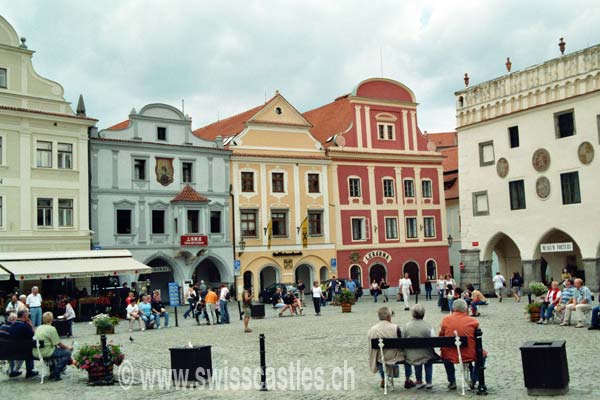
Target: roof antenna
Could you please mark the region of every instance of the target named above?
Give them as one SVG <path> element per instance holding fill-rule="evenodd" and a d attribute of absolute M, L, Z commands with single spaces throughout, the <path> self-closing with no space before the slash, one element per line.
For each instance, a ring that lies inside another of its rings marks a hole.
<path fill-rule="evenodd" d="M 184 99 L 181 100 L 182 108 L 182 114 L 186 115 L 185 114 L 185 112 Z"/>
<path fill-rule="evenodd" d="M 380 70 L 382 79 L 384 77 L 383 70 L 383 54 L 382 47 L 380 47 Z"/>
<path fill-rule="evenodd" d="M 264 104 L 268 103 L 267 102 L 267 93 L 265 89 L 264 94 Z"/>

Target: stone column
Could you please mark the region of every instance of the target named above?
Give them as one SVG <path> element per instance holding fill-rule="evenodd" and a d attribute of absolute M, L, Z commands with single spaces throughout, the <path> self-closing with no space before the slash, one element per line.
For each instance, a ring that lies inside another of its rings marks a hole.
<path fill-rule="evenodd" d="M 461 261 L 464 265 L 464 269 L 460 272 L 460 280 L 459 285 L 463 288 L 466 284 L 473 283 L 480 283 L 480 262 L 479 258 L 480 254 L 480 250 L 476 249 L 465 249 L 460 251 L 461 255 Z"/>
<path fill-rule="evenodd" d="M 600 258 L 587 258 L 582 260 L 583 262 L 585 274 L 585 284 L 591 291 L 595 292 L 600 291 Z"/>
<path fill-rule="evenodd" d="M 529 292 L 529 284 L 534 281 L 540 281 L 541 279 L 539 271 L 540 260 L 522 260 L 523 270 L 523 291 L 527 293 Z"/>
<path fill-rule="evenodd" d="M 492 278 L 492 260 L 485 260 L 480 262 L 480 269 L 481 273 L 480 278 L 480 291 L 485 294 L 489 295 L 494 293 L 493 283 Z"/>

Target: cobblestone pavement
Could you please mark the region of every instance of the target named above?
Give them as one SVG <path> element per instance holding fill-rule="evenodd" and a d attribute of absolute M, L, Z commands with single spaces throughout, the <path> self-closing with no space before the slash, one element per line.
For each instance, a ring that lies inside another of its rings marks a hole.
<path fill-rule="evenodd" d="M 376 310 L 382 303 L 374 304 L 370 298 L 364 298 L 354 306 L 351 314 L 342 314 L 339 307 L 326 306 L 320 318 L 313 315 L 312 307 L 307 308 L 306 316 L 277 318 L 275 312 L 268 307 L 266 319 L 250 321 L 253 333 L 243 334 L 240 320 L 224 326 L 197 326 L 192 319 L 182 320 L 180 311 L 179 327 L 159 330 L 129 333 L 125 322 L 118 326 L 116 334 L 110 336 L 110 340 L 121 345 L 134 372 L 133 384 L 126 391 L 118 384 L 111 387 L 90 387 L 86 385 L 86 375 L 70 366 L 63 381 L 39 384 L 39 380 L 7 379 L 3 373 L 0 379 L 0 398 L 37 399 L 41 398 L 115 399 L 145 399 L 149 398 L 172 399 L 212 398 L 233 399 L 272 399 L 284 397 L 311 399 L 366 399 L 382 397 L 382 391 L 378 388 L 379 378 L 368 370 L 366 331 L 377 321 Z M 527 397 L 524 387 L 519 346 L 529 340 L 566 339 L 571 381 L 568 398 L 600 398 L 600 384 L 598 380 L 598 355 L 600 351 L 600 332 L 555 325 L 542 326 L 526 321 L 522 303 L 516 305 L 511 299 L 500 303 L 491 298 L 490 305 L 481 307 L 480 323 L 484 334 L 484 347 L 489 352 L 486 375 L 490 399 L 514 399 Z M 259 364 L 259 333 L 265 333 L 267 365 L 276 368 L 299 362 L 301 367 L 324 368 L 324 383 L 329 385 L 332 368 L 346 365 L 354 370 L 354 388 L 341 391 L 324 390 L 282 392 L 275 390 L 264 392 L 256 390 L 209 390 L 205 385 L 195 389 L 148 390 L 143 387 L 138 371 L 148 368 L 170 368 L 169 347 L 181 346 L 188 343 L 212 345 L 213 368 L 246 367 L 257 368 Z M 434 368 L 434 389 L 426 392 L 403 389 L 401 383 L 386 397 L 393 398 L 448 398 L 459 397 L 459 392 L 448 393 L 443 366 L 437 364 Z M 88 323 L 75 324 L 76 342 L 80 344 L 98 342 L 99 338 Z M 435 300 L 426 302 L 426 320 L 438 327 L 443 314 L 435 307 Z M 401 304 L 394 301 L 390 304 L 395 312 L 394 322 L 404 324 L 409 320 L 409 313 L 402 310 Z M 467 397 L 476 397 L 474 392 L 467 392 Z"/>

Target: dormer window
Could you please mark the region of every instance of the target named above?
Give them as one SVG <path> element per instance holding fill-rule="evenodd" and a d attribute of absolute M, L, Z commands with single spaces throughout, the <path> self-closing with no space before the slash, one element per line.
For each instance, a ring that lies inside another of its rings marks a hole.
<path fill-rule="evenodd" d="M 167 139 L 167 131 L 166 127 L 157 127 L 157 140 L 164 141 L 168 140 Z"/>
<path fill-rule="evenodd" d="M 7 69 L 4 68 L 0 68 L 0 88 L 7 88 Z"/>

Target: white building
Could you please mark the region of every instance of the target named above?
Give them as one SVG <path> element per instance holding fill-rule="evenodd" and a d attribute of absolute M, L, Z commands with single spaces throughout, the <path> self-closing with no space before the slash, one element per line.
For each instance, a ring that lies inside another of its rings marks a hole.
<path fill-rule="evenodd" d="M 229 151 L 223 149 L 222 139 L 218 138 L 214 141 L 200 139 L 192 134 L 190 118 L 174 107 L 164 104 L 148 104 L 138 112 L 133 109 L 126 121 L 101 131 L 91 141 L 92 203 L 92 217 L 93 243 L 104 249 L 129 249 L 137 260 L 152 267 L 154 271 L 151 275 L 122 277 L 122 281 L 151 279 L 151 287 L 166 291 L 168 282 L 181 282 L 192 279 L 196 281 L 201 279 L 214 284 L 233 281 L 233 249 L 229 237 L 229 190 Z"/>
<path fill-rule="evenodd" d="M 523 273 L 526 282 L 558 279 L 564 267 L 568 267 L 575 275 L 585 277 L 587 285 L 597 291 L 600 283 L 600 236 L 597 225 L 600 220 L 600 166 L 597 153 L 600 140 L 600 44 L 456 92 L 457 110 L 462 238 L 462 260 L 465 265 L 461 283 L 479 283 L 485 291 L 490 291 L 492 275 L 491 260 L 494 253 L 498 256 L 499 270 L 507 277 L 517 271 Z"/>

